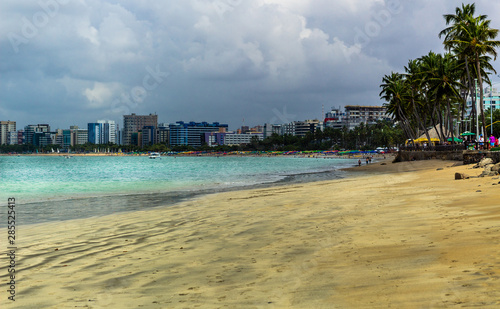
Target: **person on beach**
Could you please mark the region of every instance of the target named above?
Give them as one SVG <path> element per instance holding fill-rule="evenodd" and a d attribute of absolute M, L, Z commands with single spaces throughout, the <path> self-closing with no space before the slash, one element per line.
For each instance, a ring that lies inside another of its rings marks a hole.
<path fill-rule="evenodd" d="M 491 134 L 489 138 L 490 140 L 490 148 L 493 148 L 495 146 L 495 142 L 496 140 L 494 136 L 492 135 Z"/>
<path fill-rule="evenodd" d="M 361 159 L 359 159 L 358 162 L 358 166 L 361 166 Z"/>

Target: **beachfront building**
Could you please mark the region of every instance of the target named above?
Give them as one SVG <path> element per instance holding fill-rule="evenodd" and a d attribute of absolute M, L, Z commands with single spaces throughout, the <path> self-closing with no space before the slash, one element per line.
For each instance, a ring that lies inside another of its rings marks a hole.
<path fill-rule="evenodd" d="M 111 143 L 116 144 L 116 125 L 114 121 L 108 120 L 99 120 L 95 123 L 88 123 L 88 142 L 94 144 L 104 144 Z"/>
<path fill-rule="evenodd" d="M 71 146 L 80 145 L 84 144 L 88 142 L 88 130 L 82 129 L 81 129 L 77 126 L 70 126 L 70 129 L 66 129 L 62 130 L 62 147 L 66 149 L 70 147 Z"/>
<path fill-rule="evenodd" d="M 62 147 L 66 149 L 73 145 L 72 144 L 71 130 L 67 129 L 64 129 L 63 132 L 63 142 Z"/>
<path fill-rule="evenodd" d="M 123 138 L 123 145 L 134 145 L 132 142 L 132 134 L 140 132 L 143 128 L 148 126 L 152 126 L 157 129 L 158 125 L 158 117 L 156 114 L 142 115 L 136 115 L 134 112 L 130 115 L 124 115 Z M 141 139 L 137 137 L 134 141 L 136 141 L 135 145 L 137 145 Z"/>
<path fill-rule="evenodd" d="M 158 129 L 153 126 L 144 126 L 142 130 L 141 131 L 141 139 L 139 142 L 139 146 L 141 147 L 155 144 L 157 139 L 157 130 Z"/>
<path fill-rule="evenodd" d="M 345 126 L 347 126 L 347 116 L 345 112 L 342 112 L 340 107 L 336 108 L 332 106 L 331 111 L 330 111 L 325 114 L 324 124 L 325 128 L 330 127 L 328 128 L 337 129 L 341 129 Z"/>
<path fill-rule="evenodd" d="M 11 131 L 7 132 L 7 139 L 6 144 L 9 145 L 15 145 L 19 144 L 18 137 L 18 132 L 16 131 Z"/>
<path fill-rule="evenodd" d="M 116 144 L 116 138 L 117 132 L 116 134 L 117 129 L 117 125 L 115 121 L 109 120 L 98 120 L 97 123 L 101 125 L 102 131 L 103 140 L 103 144 L 111 143 Z"/>
<path fill-rule="evenodd" d="M 375 124 L 379 121 L 386 120 L 390 120 L 390 117 L 386 113 L 386 107 L 382 106 L 369 106 L 349 105 L 345 105 L 345 115 L 347 121 L 346 125 L 349 130 L 351 130 L 363 123 L 366 125 L 371 125 Z"/>
<path fill-rule="evenodd" d="M 500 108 L 500 94 L 497 88 L 485 87 L 483 94 L 483 99 L 484 111 L 490 110 L 490 113 L 496 111 L 494 110 Z M 466 112 L 468 116 L 472 114 L 473 95 L 467 98 L 467 107 Z M 466 122 L 466 131 L 471 131 L 471 126 L 474 128 L 476 125 L 476 119 L 468 120 L 464 121 Z M 476 97 L 476 102 L 478 114 L 480 120 L 480 114 L 479 104 L 480 100 L 479 95 L 479 89 L 478 87 Z M 490 114 L 485 114 L 487 125 L 490 124 Z"/>
<path fill-rule="evenodd" d="M 323 125 L 319 120 L 315 119 L 314 120 L 296 121 L 291 122 L 287 124 L 283 124 L 282 127 L 282 135 L 286 134 L 295 136 L 304 137 L 308 132 L 313 133 L 318 129 L 323 129 Z"/>
<path fill-rule="evenodd" d="M 253 133 L 249 132 L 245 134 L 241 134 L 233 132 L 208 132 L 204 134 L 204 140 L 207 145 L 211 147 L 216 146 L 223 145 L 227 145 L 231 146 L 236 145 L 251 144 L 253 137 L 259 140 L 263 140 L 263 133 Z"/>
<path fill-rule="evenodd" d="M 174 124 L 169 124 L 169 131 L 170 135 L 169 140 L 169 144 L 172 146 L 176 146 L 185 145 L 195 147 L 201 146 L 204 141 L 205 133 L 216 132 L 227 132 L 228 124 L 221 124 L 218 122 L 211 123 L 203 122 L 198 123 L 194 122 L 187 122 L 179 121 Z"/>
<path fill-rule="evenodd" d="M 281 135 L 282 127 L 281 129 L 282 125 L 280 124 L 275 124 L 266 123 L 263 127 L 263 137 L 264 139 L 269 137 L 273 134 L 276 134 Z"/>
<path fill-rule="evenodd" d="M 43 147 L 49 145 L 56 145 L 57 143 L 57 132 L 34 132 L 33 137 L 33 145 L 37 147 Z"/>
<path fill-rule="evenodd" d="M 24 144 L 25 144 L 25 133 L 23 129 L 21 129 L 17 131 L 17 144 L 21 145 Z"/>
<path fill-rule="evenodd" d="M 94 144 L 102 144 L 103 137 L 102 126 L 98 123 L 88 123 L 88 142 Z"/>
<path fill-rule="evenodd" d="M 233 132 L 205 132 L 204 135 L 204 141 L 208 146 L 212 147 L 217 146 L 224 145 L 225 137 L 225 136 L 229 134 L 233 134 Z"/>
<path fill-rule="evenodd" d="M 35 133 L 43 133 L 50 132 L 50 126 L 47 124 L 38 124 L 36 125 L 29 125 L 25 126 L 25 140 L 26 144 L 31 144 L 37 146 L 37 142 L 36 144 L 34 138 Z M 41 134 L 37 137 L 40 138 Z"/>
<path fill-rule="evenodd" d="M 170 129 L 168 124 L 164 123 L 160 124 L 159 123 L 157 130 L 155 143 L 158 144 L 165 144 L 165 145 L 169 144 L 170 133 Z"/>
<path fill-rule="evenodd" d="M 8 144 L 8 137 L 10 133 L 11 132 L 15 132 L 16 130 L 16 122 L 14 121 L 0 121 L 0 145 L 7 144 Z"/>
<path fill-rule="evenodd" d="M 332 107 L 330 111 L 325 114 L 324 124 L 325 128 L 327 127 L 335 129 L 341 129 L 345 127 L 349 130 L 351 130 L 363 123 L 366 125 L 371 125 L 375 124 L 379 121 L 386 120 L 390 120 L 390 118 L 386 113 L 386 107 L 382 106 L 371 106 L 349 105 L 344 106 L 344 112 L 342 112 L 340 107 L 336 108 Z"/>
<path fill-rule="evenodd" d="M 60 129 L 57 129 L 56 132 L 56 143 L 54 144 L 60 145 L 62 148 L 63 144 L 64 137 L 63 132 L 65 130 Z"/>
<path fill-rule="evenodd" d="M 237 145 L 250 144 L 254 138 L 261 141 L 263 140 L 263 133 L 257 133 L 237 134 L 226 134 L 224 140 L 224 145 Z"/>
<path fill-rule="evenodd" d="M 487 110 L 491 107 L 494 110 L 498 108 L 500 108 L 500 94 L 497 88 L 486 87 L 484 90 L 483 95 L 483 99 L 484 109 Z M 473 95 L 468 97 L 467 100 L 467 111 L 470 115 L 470 113 L 472 109 L 472 105 L 474 94 Z M 477 107 L 479 111 L 479 100 L 480 102 L 479 93 L 479 87 L 477 91 L 476 97 Z"/>

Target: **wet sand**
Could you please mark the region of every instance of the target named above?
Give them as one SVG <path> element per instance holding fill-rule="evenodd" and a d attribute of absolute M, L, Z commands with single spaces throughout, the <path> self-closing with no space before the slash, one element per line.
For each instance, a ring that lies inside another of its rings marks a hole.
<path fill-rule="evenodd" d="M 353 169 L 353 176 L 347 179 L 300 184 L 252 190 L 228 192 L 205 196 L 169 207 L 102 217 L 17 227 L 16 302 L 8 302 L 5 287 L 0 293 L 0 307 L 27 308 L 386 308 L 456 308 L 469 307 L 498 308 L 500 304 L 500 210 L 498 177 L 453 180 L 456 171 L 476 175 L 482 171 L 466 166 L 452 166 L 457 162 L 443 161 L 418 161 L 383 165 L 379 162 Z M 0 265 L 7 265 L 8 259 L 2 254 Z"/>

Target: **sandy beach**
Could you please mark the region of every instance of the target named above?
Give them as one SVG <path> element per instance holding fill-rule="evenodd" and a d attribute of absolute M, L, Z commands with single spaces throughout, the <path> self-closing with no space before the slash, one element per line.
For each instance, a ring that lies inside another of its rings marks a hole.
<path fill-rule="evenodd" d="M 346 179 L 222 193 L 205 196 L 168 207 L 102 217 L 17 227 L 16 302 L 9 301 L 5 286 L 0 293 L 0 307 L 19 308 L 406 308 L 460 308 L 467 307 L 498 308 L 500 304 L 500 208 L 498 176 L 454 181 L 455 172 L 464 172 L 472 176 L 480 174 L 481 170 L 465 166 L 454 166 L 457 162 L 432 160 L 381 165 L 380 162 L 354 169 L 353 176 Z M 1 265 L 9 265 L 5 253 L 0 259 Z"/>

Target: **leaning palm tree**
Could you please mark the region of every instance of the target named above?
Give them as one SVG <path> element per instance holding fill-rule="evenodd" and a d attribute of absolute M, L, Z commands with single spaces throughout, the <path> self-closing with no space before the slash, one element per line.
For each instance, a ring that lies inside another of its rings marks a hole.
<path fill-rule="evenodd" d="M 478 80 L 480 95 L 480 109 L 483 126 L 482 131 L 485 132 L 483 89 L 483 83 L 480 57 L 487 55 L 492 55 L 496 59 L 497 53 L 496 48 L 500 46 L 500 41 L 495 40 L 498 34 L 498 29 L 494 29 L 490 28 L 490 20 L 487 20 L 485 15 L 481 15 L 477 17 L 474 17 L 470 14 L 461 17 L 460 21 L 453 25 L 446 35 L 444 42 L 445 47 L 451 50 L 456 50 L 460 51 L 462 55 L 471 56 L 474 62 L 474 70 Z"/>
<path fill-rule="evenodd" d="M 426 107 L 429 112 L 431 122 L 441 141 L 444 141 L 446 138 L 443 126 L 444 122 L 443 111 L 445 109 L 444 102 L 435 90 L 435 82 L 434 80 L 438 74 L 438 70 L 442 64 L 442 54 L 437 54 L 432 51 L 418 59 L 421 61 L 421 69 L 420 73 L 422 85 L 422 90 L 425 95 L 425 99 Z"/>
<path fill-rule="evenodd" d="M 439 62 L 433 73 L 429 78 L 429 82 L 431 86 L 431 90 L 435 95 L 438 100 L 444 103 L 445 110 L 443 110 L 444 117 L 443 117 L 446 128 L 446 137 L 451 132 L 452 141 L 454 137 L 453 122 L 456 117 L 457 103 L 461 103 L 460 89 L 464 87 L 460 82 L 459 68 L 457 60 L 454 56 L 448 53 L 443 56 L 439 55 Z"/>
<path fill-rule="evenodd" d="M 424 133 L 429 141 L 431 140 L 429 132 L 427 128 L 427 120 L 428 114 L 425 108 L 425 103 L 422 90 L 422 73 L 421 75 L 422 67 L 421 62 L 418 58 L 417 60 L 409 60 L 408 64 L 405 68 L 405 81 L 407 85 L 408 89 L 408 97 L 413 114 L 417 123 Z"/>
<path fill-rule="evenodd" d="M 400 125 L 408 139 L 415 139 L 416 135 L 412 125 L 412 112 L 409 105 L 408 94 L 408 87 L 402 74 L 392 72 L 391 75 L 385 75 L 382 81 L 384 82 L 380 86 L 382 90 L 379 96 L 386 101 L 385 105 L 387 109 L 387 114 L 393 117 Z"/>
<path fill-rule="evenodd" d="M 446 22 L 447 27 L 439 33 L 439 38 L 444 37 L 445 42 L 449 41 L 455 37 L 460 33 L 460 26 L 463 22 L 467 23 L 468 18 L 475 15 L 475 3 L 470 4 L 462 4 L 462 6 L 455 9 L 455 14 L 447 14 L 443 15 Z M 475 94 L 476 89 L 471 82 L 471 77 L 469 65 L 470 61 L 467 56 L 462 53 L 463 52 L 454 51 L 459 60 L 463 61 L 463 74 L 462 79 L 463 83 L 468 85 L 462 92 L 463 96 L 462 118 L 465 118 L 467 96 L 471 94 L 472 102 L 472 117 L 477 114 L 476 107 L 476 103 L 475 101 L 476 95 L 472 96 L 473 92 Z M 484 15 L 480 15 L 477 17 L 481 20 L 485 20 L 488 16 Z M 448 51 L 452 52 L 451 46 L 448 46 Z"/>

